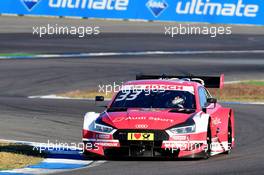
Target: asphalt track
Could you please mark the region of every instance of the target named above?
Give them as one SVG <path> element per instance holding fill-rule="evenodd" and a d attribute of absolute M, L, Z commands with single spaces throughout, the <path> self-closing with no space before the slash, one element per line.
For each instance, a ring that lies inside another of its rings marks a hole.
<path fill-rule="evenodd" d="M 97 84 L 107 84 L 115 81 L 120 82 L 133 79 L 137 73 L 176 73 L 189 72 L 195 74 L 214 74 L 225 73 L 227 80 L 258 79 L 263 79 L 264 67 L 263 54 L 206 54 L 204 55 L 144 56 L 114 57 L 96 58 L 38 59 L 0 60 L 0 137 L 4 139 L 11 139 L 44 142 L 80 142 L 83 116 L 86 111 L 99 111 L 103 108 L 95 107 L 92 101 L 34 99 L 28 99 L 27 96 L 36 95 L 43 95 L 62 92 L 75 89 L 97 89 Z M 105 174 L 190 174 L 263 174 L 263 162 L 264 158 L 263 151 L 263 105 L 224 104 L 235 109 L 236 122 L 236 146 L 231 155 L 219 155 L 208 160 L 174 161 L 151 160 L 143 161 L 109 161 L 99 166 L 68 172 L 62 174 L 92 174 L 96 175 Z M 125 51 L 132 49 L 146 50 L 150 49 L 185 50 L 212 50 L 212 48 L 227 50 L 264 49 L 263 35 L 240 34 L 234 35 L 232 39 L 220 38 L 213 40 L 203 37 L 187 37 L 180 42 L 168 39 L 171 43 L 162 42 L 164 36 L 156 34 L 127 34 L 120 35 L 108 33 L 102 36 L 101 41 L 93 40 L 78 40 L 64 37 L 50 38 L 43 44 L 40 39 L 32 38 L 27 34 L 17 33 L 12 35 L 8 34 L 0 34 L 0 53 L 28 51 L 48 52 L 59 51 L 57 52 L 102 51 L 112 50 Z M 106 40 L 110 45 L 104 46 Z M 64 46 L 60 50 L 55 47 Z"/>

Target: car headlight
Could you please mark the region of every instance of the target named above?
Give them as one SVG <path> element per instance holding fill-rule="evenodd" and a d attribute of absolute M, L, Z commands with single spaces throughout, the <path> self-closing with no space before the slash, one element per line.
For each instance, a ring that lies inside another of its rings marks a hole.
<path fill-rule="evenodd" d="M 114 128 L 106 124 L 102 121 L 102 117 L 98 117 L 94 122 L 92 122 L 89 128 L 91 131 L 100 132 L 107 133 L 111 133 L 114 129 Z"/>
<path fill-rule="evenodd" d="M 93 131 L 99 132 L 110 133 L 113 131 L 113 128 L 102 124 L 99 124 L 95 122 L 93 122 L 91 129 Z"/>
<path fill-rule="evenodd" d="M 170 133 L 171 132 L 174 134 L 180 134 L 191 133 L 195 132 L 195 125 L 191 125 L 191 126 L 178 127 L 170 129 Z"/>

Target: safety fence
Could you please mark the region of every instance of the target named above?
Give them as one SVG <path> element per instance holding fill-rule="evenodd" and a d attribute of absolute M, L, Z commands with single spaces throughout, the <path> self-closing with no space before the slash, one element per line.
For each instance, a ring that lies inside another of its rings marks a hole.
<path fill-rule="evenodd" d="M 116 19 L 133 20 L 164 21 L 191 22 L 222 23 L 220 24 L 241 24 L 264 25 L 264 0 L 2 0 L 0 3 L 0 14 L 34 15 L 47 16 L 72 17 L 91 18 Z"/>

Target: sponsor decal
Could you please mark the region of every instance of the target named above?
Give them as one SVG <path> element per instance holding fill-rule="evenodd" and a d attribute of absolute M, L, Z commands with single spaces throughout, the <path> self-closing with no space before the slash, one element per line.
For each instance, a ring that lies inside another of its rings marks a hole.
<path fill-rule="evenodd" d="M 168 8 L 168 5 L 166 1 L 164 0 L 149 0 L 146 5 L 147 7 L 155 17 L 161 16 L 159 15 Z"/>
<path fill-rule="evenodd" d="M 175 121 L 172 119 L 165 118 L 153 117 L 149 117 L 148 120 L 153 121 L 167 122 L 173 123 Z"/>
<path fill-rule="evenodd" d="M 126 118 L 124 117 L 118 117 L 113 120 L 114 124 L 115 123 L 121 122 Z"/>
<path fill-rule="evenodd" d="M 214 137 L 213 139 L 212 137 L 212 142 L 218 142 L 218 137 Z"/>
<path fill-rule="evenodd" d="M 213 126 L 214 125 L 218 125 L 221 124 L 221 119 L 219 118 L 213 118 L 212 121 Z"/>
<path fill-rule="evenodd" d="M 121 91 L 127 91 L 132 90 L 137 92 L 138 91 L 156 91 L 163 92 L 167 90 L 183 91 L 187 91 L 193 94 L 194 94 L 194 87 L 192 86 L 175 85 L 169 85 L 163 84 L 165 85 L 159 84 L 147 84 L 143 85 L 126 85 L 122 86 Z"/>
<path fill-rule="evenodd" d="M 119 147 L 119 143 L 115 143 L 105 142 L 96 142 L 95 144 L 99 146 L 110 147 Z"/>
<path fill-rule="evenodd" d="M 97 135 L 99 139 L 110 139 L 110 135 L 108 134 L 99 134 Z"/>
<path fill-rule="evenodd" d="M 49 0 L 49 7 L 54 8 L 59 8 L 78 9 L 83 9 L 102 10 L 108 10 L 125 11 L 128 9 L 129 1 L 130 0 L 74 0 L 76 1 L 70 0 Z"/>
<path fill-rule="evenodd" d="M 21 0 L 22 4 L 25 6 L 28 11 L 31 11 L 34 7 L 38 5 L 41 0 Z"/>
<path fill-rule="evenodd" d="M 113 120 L 114 123 L 122 122 L 123 121 L 127 121 L 133 120 L 135 121 L 142 120 L 146 121 L 145 120 L 153 121 L 168 122 L 173 123 L 174 121 L 175 120 L 166 118 L 154 117 L 147 117 L 141 116 L 143 117 L 118 117 Z"/>
<path fill-rule="evenodd" d="M 128 137 L 127 138 L 128 140 L 141 141 L 153 141 L 154 139 L 154 133 L 128 133 Z"/>
<path fill-rule="evenodd" d="M 189 140 L 189 136 L 174 136 L 176 135 L 172 136 L 173 139 L 177 141 L 186 141 L 187 140 L 188 141 Z"/>
<path fill-rule="evenodd" d="M 250 17 L 256 17 L 259 10 L 259 6 L 256 4 L 246 4 L 242 1 L 244 0 L 239 0 L 234 3 L 229 2 L 227 3 L 216 2 L 212 2 L 212 0 L 179 0 L 176 6 L 176 13 L 182 15 L 190 15 L 219 16 L 223 16 Z"/>

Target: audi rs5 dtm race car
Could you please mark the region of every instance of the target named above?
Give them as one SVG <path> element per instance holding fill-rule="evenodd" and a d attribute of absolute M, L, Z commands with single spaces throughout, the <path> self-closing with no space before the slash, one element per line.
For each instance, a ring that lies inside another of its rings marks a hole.
<path fill-rule="evenodd" d="M 191 158 L 207 158 L 213 155 L 221 153 L 229 153 L 234 146 L 234 114 L 232 109 L 223 107 L 210 94 L 206 88 L 223 88 L 224 76 L 214 77 L 204 77 L 172 76 L 139 75 L 135 81 L 130 81 L 124 84 L 118 93 L 117 92 L 102 113 L 89 112 L 85 115 L 83 129 L 83 141 L 85 144 L 84 154 L 88 156 L 101 156 L 106 158 L 114 156 L 137 157 L 161 157 L 182 158 L 186 157 Z M 97 96 L 95 101 L 104 101 L 104 96 Z"/>

